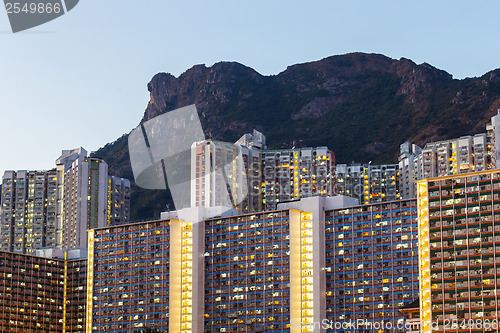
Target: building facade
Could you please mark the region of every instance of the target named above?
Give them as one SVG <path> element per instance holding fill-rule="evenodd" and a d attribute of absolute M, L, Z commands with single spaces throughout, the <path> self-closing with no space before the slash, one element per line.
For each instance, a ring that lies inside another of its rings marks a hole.
<path fill-rule="evenodd" d="M 89 232 L 89 253 L 87 311 L 87 331 L 130 332 L 141 329 L 153 328 L 175 332 L 252 332 L 265 331 L 288 332 L 313 332 L 301 326 L 322 320 L 325 314 L 324 241 L 324 204 L 337 205 L 356 201 L 352 199 L 309 198 L 275 211 L 225 217 L 207 218 L 203 207 L 189 208 L 187 222 L 174 219 L 147 222 L 95 229 Z"/>
<path fill-rule="evenodd" d="M 206 207 L 223 206 L 236 208 L 241 212 L 257 211 L 261 209 L 260 179 L 261 149 L 254 146 L 249 147 L 238 144 L 209 140 L 193 143 L 191 154 L 191 207 Z"/>
<path fill-rule="evenodd" d="M 262 210 L 261 192 L 260 194 L 262 150 L 265 146 L 265 135 L 255 130 L 251 134 L 244 134 L 235 144 L 212 140 L 206 140 L 193 143 L 191 150 L 191 170 L 190 207 L 212 207 L 219 206 L 232 207 L 243 213 Z"/>
<path fill-rule="evenodd" d="M 64 173 L 63 197 L 62 195 L 63 206 L 62 213 L 63 217 L 62 234 L 62 244 L 63 248 L 72 248 L 85 246 L 87 243 L 87 230 L 107 225 L 108 187 L 108 165 L 103 161 L 98 159 L 88 158 L 84 156 L 79 156 Z"/>
<path fill-rule="evenodd" d="M 5 251 L 10 251 L 18 253 L 32 253 L 36 249 L 57 245 L 56 205 L 57 201 L 56 193 L 57 185 L 55 171 L 6 171 L 2 179 L 2 204 L 0 212 L 0 250 Z"/>
<path fill-rule="evenodd" d="M 406 142 L 400 145 L 399 168 L 399 175 L 400 185 L 399 190 L 401 198 L 416 198 L 416 184 L 413 182 L 417 179 L 422 179 L 421 171 L 421 164 L 422 154 L 421 156 L 422 149 L 416 145 L 409 142 Z"/>
<path fill-rule="evenodd" d="M 315 197 L 279 205 L 278 210 L 224 217 L 208 217 L 202 207 L 189 208 L 189 220 L 171 219 L 100 228 L 90 231 L 87 308 L 87 331 L 130 332 L 147 328 L 183 332 L 339 332 L 334 323 L 363 320 L 363 326 L 339 330 L 343 332 L 371 332 L 383 321 L 397 327 L 404 324 L 404 317 L 397 309 L 418 298 L 418 283 L 416 199 L 360 206 L 351 206 L 355 199 L 344 197 L 329 198 Z"/>
<path fill-rule="evenodd" d="M 462 332 L 498 332 L 498 308 L 500 301 L 497 290 L 500 255 L 500 170 L 485 171 L 426 179 L 418 182 L 418 207 L 420 290 L 420 304 L 421 332 L 443 332 L 447 331 Z"/>
<path fill-rule="evenodd" d="M 333 195 L 335 176 L 335 158 L 333 152 L 326 147 L 277 150 L 265 150 L 265 137 L 256 130 L 251 134 L 246 134 L 234 144 L 211 140 L 206 140 L 193 143 L 191 151 L 191 207 L 210 207 L 219 206 L 234 207 L 241 213 L 274 210 L 281 203 L 314 196 L 326 196 Z"/>
<path fill-rule="evenodd" d="M 340 164 L 336 165 L 335 174 L 335 185 L 334 190 L 336 194 L 350 196 L 358 199 L 360 203 L 369 204 L 380 202 L 394 201 L 400 199 L 399 187 L 400 177 L 398 164 L 391 164 L 375 165 L 371 164 Z"/>
<path fill-rule="evenodd" d="M 486 126 L 486 133 L 477 134 L 473 136 L 465 136 L 458 138 L 436 142 L 427 143 L 423 149 L 408 142 L 401 145 L 399 161 L 399 167 L 401 176 L 400 191 L 403 198 L 415 198 L 417 194 L 415 181 L 430 178 L 455 175 L 494 169 L 498 167 L 497 163 L 500 155 L 500 109 L 499 114 L 491 118 L 491 122 Z"/>
<path fill-rule="evenodd" d="M 122 178 L 109 176 L 107 163 L 101 159 L 87 157 L 87 152 L 82 148 L 70 150 L 65 150 L 57 160 L 58 198 L 59 205 L 58 216 L 61 232 L 61 244 L 63 248 L 78 248 L 87 246 L 87 230 L 106 226 L 126 223 L 130 222 L 130 181 Z"/>
<path fill-rule="evenodd" d="M 267 332 L 289 332 L 291 313 L 291 284 L 290 239 L 292 211 L 286 210 L 246 215 L 221 219 L 213 219 L 205 221 L 205 258 L 204 329 L 213 332 Z"/>
<path fill-rule="evenodd" d="M 85 318 L 85 308 L 80 308 L 86 285 L 85 271 L 86 263 L 85 259 L 64 260 L 64 255 L 55 258 L 51 258 L 0 251 L 0 274 L 2 278 L 0 284 L 0 332 L 7 332 L 40 333 L 69 332 L 80 333 L 85 332 L 84 322 Z"/>
<path fill-rule="evenodd" d="M 281 203 L 314 196 L 330 196 L 334 195 L 335 174 L 335 157 L 333 152 L 326 147 L 318 147 L 316 148 L 302 148 L 283 150 L 267 150 L 263 152 L 262 159 L 262 190 L 263 210 L 274 210 Z"/>
<path fill-rule="evenodd" d="M 87 281 L 88 285 L 86 305 L 87 309 L 86 328 L 87 332 L 135 332 L 145 328 L 168 329 L 169 323 L 169 276 L 170 264 L 169 260 L 171 243 L 170 238 L 170 227 L 171 221 L 163 220 L 133 224 L 129 224 L 112 227 L 99 228 L 89 231 L 89 261 Z"/>
<path fill-rule="evenodd" d="M 87 259 L 78 259 L 79 255 L 71 254 L 75 251 L 71 249 L 66 257 L 65 266 L 65 273 L 66 277 L 65 286 L 66 301 L 63 305 L 64 315 L 65 313 L 63 324 L 66 332 L 82 333 L 86 331 L 86 307 L 87 285 Z"/>
<path fill-rule="evenodd" d="M 417 299 L 419 294 L 417 253 L 418 249 L 417 228 L 417 201 L 413 199 L 344 208 L 326 211 L 326 317 L 330 323 L 336 323 L 337 327 L 330 328 L 327 332 L 375 332 L 380 330 L 393 332 L 402 330 L 404 323 L 404 315 L 398 311 L 405 304 Z"/>
<path fill-rule="evenodd" d="M 110 226 L 115 225 L 126 224 L 130 222 L 130 203 L 131 187 L 130 180 L 113 176 L 108 178 L 108 190 L 107 213 L 107 225 Z"/>
<path fill-rule="evenodd" d="M 85 262 L 37 257 L 4 252 L 6 257 L 16 256 L 7 267 L 26 266 L 31 270 L 18 271 L 36 277 L 37 285 L 29 287 L 32 292 L 54 291 L 54 298 L 46 301 L 55 309 L 43 315 L 54 315 L 54 325 L 47 330 L 59 333 L 64 325 L 66 332 L 135 332 L 148 329 L 168 330 L 174 332 L 372 332 L 382 321 L 395 327 L 405 322 L 398 308 L 418 297 L 418 267 L 416 257 L 416 200 L 406 200 L 358 206 L 355 199 L 347 197 L 313 197 L 280 204 L 278 210 L 221 217 L 220 209 L 197 207 L 187 209 L 183 220 L 174 218 L 98 228 L 88 231 L 88 267 Z M 37 273 L 40 266 L 34 266 L 33 260 L 49 260 L 56 268 L 51 268 L 49 285 L 40 283 L 48 272 Z M 26 287 L 19 276 L 6 272 L 13 280 L 4 284 L 7 297 L 12 295 L 12 285 Z M 22 312 L 35 310 L 33 300 L 22 301 L 29 309 L 12 314 L 14 308 L 6 305 L 4 311 L 12 318 L 18 315 L 28 321 Z M 31 325 L 17 319 L 8 319 L 15 329 Z M 37 255 L 50 256 L 51 250 L 37 250 Z M 351 321 L 358 325 L 337 327 Z"/>
<path fill-rule="evenodd" d="M 46 247 L 75 248 L 87 246 L 87 230 L 108 225 L 127 223 L 130 219 L 130 180 L 114 177 L 109 177 L 107 164 L 102 160 L 87 157 L 87 152 L 82 148 L 70 150 L 65 150 L 56 163 L 58 168 L 47 171 L 6 171 L 3 176 L 2 183 L 0 218 L 0 250 L 21 253 L 33 253 L 37 249 Z"/>

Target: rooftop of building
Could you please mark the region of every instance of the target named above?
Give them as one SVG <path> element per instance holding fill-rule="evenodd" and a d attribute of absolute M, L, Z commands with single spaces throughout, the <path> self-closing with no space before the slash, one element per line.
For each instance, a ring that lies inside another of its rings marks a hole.
<path fill-rule="evenodd" d="M 500 169 L 494 169 L 490 170 L 480 171 L 475 172 L 471 172 L 459 174 L 450 175 L 434 177 L 415 181 L 418 184 L 423 184 L 432 181 L 443 180 L 452 179 L 482 175 L 491 174 L 496 172 L 500 172 Z"/>
<path fill-rule="evenodd" d="M 403 199 L 388 201 L 365 204 L 362 204 L 353 206 L 338 208 L 332 209 L 328 209 L 329 211 L 334 210 L 354 209 L 359 208 L 366 208 L 371 206 L 384 205 L 391 204 L 414 201 L 416 206 L 417 200 L 416 198 L 410 198 L 408 199 Z"/>
<path fill-rule="evenodd" d="M 12 256 L 31 257 L 31 258 L 55 260 L 60 262 L 69 261 L 74 261 L 87 260 L 87 254 L 86 249 L 74 249 L 65 251 L 57 249 L 59 251 L 52 251 L 51 247 L 46 249 L 36 250 L 35 254 L 30 254 L 14 252 L 6 251 L 0 251 L 0 253 L 4 253 Z M 83 251 L 79 254 L 76 254 L 75 251 Z"/>

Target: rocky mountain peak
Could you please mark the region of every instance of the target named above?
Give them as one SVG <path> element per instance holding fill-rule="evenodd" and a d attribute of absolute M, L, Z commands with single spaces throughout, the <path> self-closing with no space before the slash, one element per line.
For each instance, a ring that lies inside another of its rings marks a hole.
<path fill-rule="evenodd" d="M 350 53 L 301 64 L 291 65 L 277 75 L 263 76 L 251 68 L 235 62 L 220 62 L 211 66 L 195 65 L 177 77 L 167 73 L 157 73 L 146 86 L 151 96 L 141 121 L 149 120 L 160 114 L 191 104 L 196 104 L 206 137 L 232 141 L 255 128 L 265 134 L 269 148 L 297 146 L 327 146 L 334 151 L 338 162 L 396 162 L 400 144 L 407 140 L 422 146 L 427 142 L 484 132 L 485 124 L 500 109 L 500 69 L 494 70 L 478 78 L 453 79 L 451 75 L 426 63 L 418 64 L 407 58 L 392 59 L 380 54 Z M 108 162 L 111 173 L 121 176 L 132 178 L 126 143 L 127 137 L 123 136 L 113 143 L 107 145 L 95 154 Z M 151 200 L 145 199 L 143 190 L 135 188 L 142 196 L 133 204 L 134 218 L 144 218 L 152 205 L 162 210 L 168 197 L 162 192 L 151 195 Z"/>

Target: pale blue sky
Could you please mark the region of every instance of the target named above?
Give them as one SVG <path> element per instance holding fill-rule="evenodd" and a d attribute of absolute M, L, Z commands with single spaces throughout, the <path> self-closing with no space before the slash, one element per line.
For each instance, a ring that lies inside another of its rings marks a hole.
<path fill-rule="evenodd" d="M 292 64 L 316 60 L 332 55 L 358 51 L 380 53 L 394 58 L 407 57 L 418 63 L 427 62 L 452 74 L 457 78 L 477 76 L 500 66 L 500 1 L 383 1 L 248 1 L 82 0 L 71 12 L 51 22 L 22 33 L 12 34 L 5 11 L 0 7 L 0 131 L 2 139 L 0 145 L 0 175 L 7 169 L 51 169 L 61 150 L 82 146 L 89 151 L 95 150 L 129 131 L 139 123 L 149 98 L 146 85 L 155 73 L 165 71 L 177 76 L 195 64 L 203 63 L 209 66 L 218 61 L 237 61 L 253 68 L 263 74 L 277 74 Z"/>

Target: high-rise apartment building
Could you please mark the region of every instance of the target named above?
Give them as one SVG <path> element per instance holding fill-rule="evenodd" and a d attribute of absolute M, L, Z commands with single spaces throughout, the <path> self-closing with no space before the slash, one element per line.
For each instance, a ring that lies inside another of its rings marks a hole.
<path fill-rule="evenodd" d="M 498 283 L 500 254 L 500 192 L 500 170 L 493 170 L 439 177 L 418 181 L 418 200 L 419 257 L 420 279 L 420 318 L 422 323 L 421 332 L 498 332 L 498 309 L 500 302 L 498 291 Z"/>
<path fill-rule="evenodd" d="M 391 164 L 375 165 L 370 163 L 368 164 L 337 164 L 335 172 L 335 183 L 334 192 L 337 194 L 350 196 L 358 199 L 361 203 L 368 204 L 380 202 L 394 201 L 400 199 L 399 188 L 399 171 L 398 164 Z"/>
<path fill-rule="evenodd" d="M 400 145 L 399 170 L 399 177 L 400 183 L 399 190 L 401 198 L 416 198 L 416 184 L 413 182 L 417 179 L 422 179 L 421 169 L 422 149 L 416 145 L 409 142 L 406 142 Z"/>
<path fill-rule="evenodd" d="M 0 273 L 2 277 L 0 285 L 0 332 L 52 333 L 57 332 L 80 333 L 85 332 L 85 305 L 82 301 L 86 293 L 86 259 L 80 259 L 81 252 L 75 251 L 66 254 L 66 260 L 63 252 L 59 250 L 49 250 L 45 252 L 59 252 L 55 257 L 46 257 L 23 254 L 0 251 Z"/>
<path fill-rule="evenodd" d="M 87 229 L 129 222 L 130 182 L 124 179 L 108 176 L 107 164 L 102 160 L 87 157 L 87 152 L 82 148 L 64 151 L 56 163 L 58 168 L 48 171 L 5 171 L 2 181 L 2 201 L 0 213 L 0 250 L 19 253 L 33 253 L 34 250 L 46 247 L 55 247 L 73 248 L 86 246 Z"/>
<path fill-rule="evenodd" d="M 414 196 L 416 187 L 413 181 L 422 179 L 487 170 L 494 168 L 492 157 L 493 152 L 491 144 L 486 134 L 478 134 L 474 136 L 465 136 L 461 138 L 428 143 L 422 150 L 413 144 L 409 152 L 407 148 L 412 144 L 407 142 L 401 146 L 401 152 L 399 165 L 402 180 L 400 191 L 407 198 Z"/>
<path fill-rule="evenodd" d="M 497 115 L 492 117 L 490 123 L 486 127 L 486 133 L 488 141 L 491 146 L 491 158 L 492 168 L 496 168 L 496 167 L 500 166 L 499 162 L 500 160 L 500 108 Z"/>
<path fill-rule="evenodd" d="M 63 150 L 61 156 L 55 161 L 56 165 L 57 179 L 57 214 L 58 236 L 58 244 L 62 245 L 64 237 L 63 232 L 64 232 L 65 218 L 64 210 L 65 210 L 64 194 L 65 190 L 65 176 L 66 172 L 72 168 L 73 163 L 79 160 L 83 160 L 87 155 L 87 151 L 81 147 L 75 149 L 67 150 Z"/>
<path fill-rule="evenodd" d="M 246 134 L 234 144 L 211 140 L 206 140 L 193 143 L 191 151 L 191 207 L 211 207 L 218 206 L 235 207 L 242 213 L 276 209 L 277 204 L 313 196 L 328 196 L 333 194 L 335 167 L 335 160 L 333 152 L 326 147 L 277 150 L 265 150 L 265 137 L 256 130 L 251 134 Z"/>
<path fill-rule="evenodd" d="M 86 325 L 87 332 L 135 332 L 145 328 L 168 329 L 169 321 L 169 272 L 172 266 L 177 267 L 181 262 L 170 262 L 170 246 L 182 246 L 179 239 L 171 240 L 171 224 L 180 222 L 163 220 L 101 228 L 89 231 L 88 278 L 87 314 Z"/>
<path fill-rule="evenodd" d="M 63 214 L 62 237 L 62 244 L 63 248 L 69 248 L 82 247 L 87 244 L 87 230 L 107 225 L 108 187 L 108 169 L 107 165 L 104 161 L 80 155 L 64 172 L 63 191 L 62 199 L 63 203 L 62 216 Z"/>
<path fill-rule="evenodd" d="M 178 332 L 374 332 L 373 328 L 403 327 L 404 317 L 397 309 L 418 298 L 418 266 L 416 257 L 416 200 L 405 200 L 361 206 L 352 206 L 357 200 L 346 197 L 314 197 L 281 204 L 277 210 L 223 217 L 209 217 L 220 213 L 201 207 L 188 208 L 189 220 L 168 219 L 101 228 L 90 231 L 87 309 L 87 330 L 119 332 L 153 328 Z M 349 327 L 349 321 L 358 325 Z"/>
<path fill-rule="evenodd" d="M 296 288 L 294 278 L 297 272 L 293 270 L 291 247 L 293 242 L 291 238 L 295 228 L 300 228 L 300 215 L 299 211 L 282 210 L 273 212 L 259 213 L 222 219 L 210 219 L 205 222 L 205 259 L 204 285 L 204 329 L 214 332 L 226 331 L 231 332 L 290 332 L 290 321 L 292 317 L 292 290 Z M 307 285 L 311 292 L 310 296 L 311 306 L 313 299 L 313 287 L 307 280 Z M 311 283 L 314 278 L 312 272 L 309 276 Z M 294 240 L 299 243 L 300 236 Z"/>
<path fill-rule="evenodd" d="M 248 195 L 239 205 L 239 212 L 252 212 L 261 211 L 263 208 L 261 188 L 262 178 L 262 150 L 267 148 L 266 143 L 266 139 L 264 135 L 258 131 L 254 130 L 252 134 L 245 134 L 235 143 L 240 146 L 244 169 L 246 174 L 247 180 L 246 186 Z"/>
<path fill-rule="evenodd" d="M 308 332 L 291 328 L 292 322 L 299 326 L 321 320 L 325 314 L 324 297 L 325 288 L 324 269 L 324 201 L 334 207 L 356 202 L 351 198 L 308 198 L 275 211 L 224 217 L 205 218 L 207 214 L 220 215 L 214 210 L 201 207 L 188 208 L 190 221 L 171 219 L 95 229 L 89 233 L 89 291 L 87 301 L 87 329 L 96 331 L 119 332 L 149 328 L 166 329 L 173 332 L 232 332 L 241 331 Z"/>
<path fill-rule="evenodd" d="M 345 195 L 358 198 L 364 203 L 364 188 L 365 184 L 364 180 L 365 172 L 368 173 L 367 168 L 365 171 L 365 166 L 360 164 L 354 164 L 350 165 L 344 164 L 336 164 L 335 181 L 335 189 L 337 193 L 341 195 Z"/>
<path fill-rule="evenodd" d="M 489 148 L 485 134 L 478 134 L 474 136 L 466 136 L 456 139 L 442 141 L 429 143 L 422 150 L 423 157 L 422 166 L 422 177 L 427 178 L 439 176 L 443 176 L 491 169 L 492 165 L 491 160 L 491 145 Z"/>
<path fill-rule="evenodd" d="M 334 192 L 335 174 L 335 157 L 333 152 L 326 147 L 319 147 L 315 148 L 303 148 L 279 150 L 267 150 L 262 153 L 262 197 L 264 210 L 274 210 L 279 203 L 297 200 L 304 198 L 315 196 L 332 196 Z"/>
<path fill-rule="evenodd" d="M 244 134 L 235 144 L 212 140 L 206 140 L 193 143 L 191 150 L 191 207 L 208 207 L 223 206 L 236 208 L 241 212 L 248 212 L 261 210 L 262 206 L 260 189 L 261 177 L 260 171 L 262 150 L 265 146 L 265 137 L 259 132 L 254 130 L 253 134 Z"/>
<path fill-rule="evenodd" d="M 409 303 L 418 298 L 418 261 L 416 256 L 418 251 L 417 228 L 417 204 L 415 199 L 396 201 L 330 210 L 325 212 L 326 222 L 325 240 L 326 241 L 326 317 L 329 322 L 337 323 L 338 327 L 331 327 L 327 332 L 359 332 L 402 331 L 404 324 L 404 317 L 399 310 L 405 303 Z"/>
<path fill-rule="evenodd" d="M 75 333 L 81 333 L 86 332 L 86 308 L 87 286 L 87 266 L 86 251 L 78 249 L 68 251 L 65 260 L 65 272 L 66 278 L 65 282 L 66 304 L 63 304 L 63 311 L 65 315 L 63 323 L 65 330 L 62 332 Z"/>
<path fill-rule="evenodd" d="M 461 174 L 494 169 L 498 167 L 497 162 L 499 160 L 500 148 L 500 109 L 499 114 L 491 118 L 491 122 L 487 126 L 487 132 L 470 136 L 464 136 L 459 138 L 435 142 L 427 143 L 423 149 L 420 148 L 407 142 L 401 145 L 401 150 L 399 160 L 400 177 L 402 180 L 400 184 L 400 191 L 403 198 L 414 198 L 416 195 L 416 188 L 415 181 L 429 178 Z"/>
<path fill-rule="evenodd" d="M 0 217 L 0 249 L 4 251 L 10 251 L 18 253 L 31 253 L 36 249 L 57 245 L 56 203 L 57 199 L 56 194 L 57 184 L 55 171 L 5 171 L 2 181 L 2 203 Z"/>
<path fill-rule="evenodd" d="M 108 180 L 107 225 L 109 226 L 114 225 L 125 224 L 130 222 L 130 201 L 131 187 L 130 180 L 113 176 L 110 176 Z"/>

